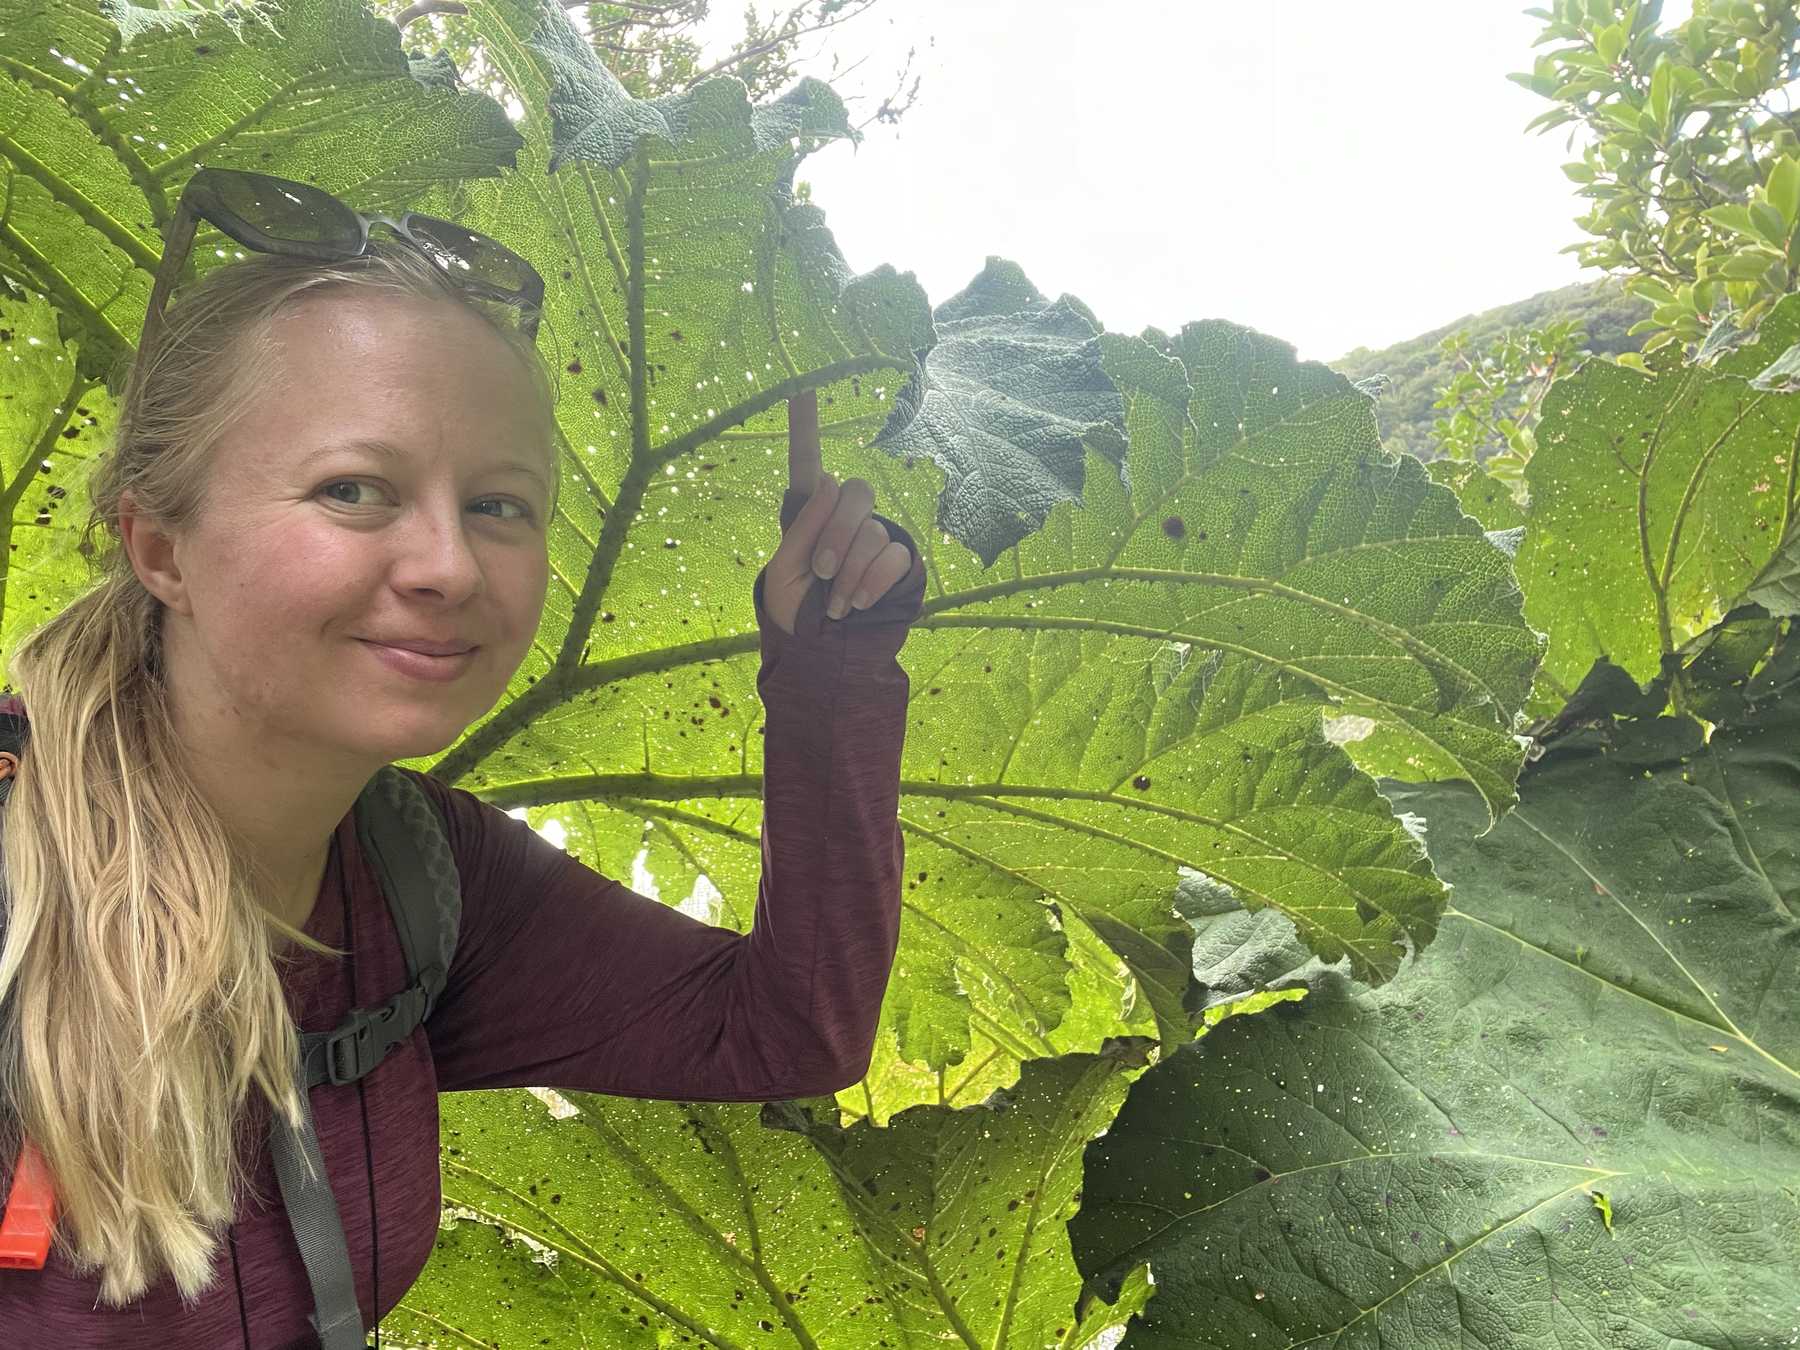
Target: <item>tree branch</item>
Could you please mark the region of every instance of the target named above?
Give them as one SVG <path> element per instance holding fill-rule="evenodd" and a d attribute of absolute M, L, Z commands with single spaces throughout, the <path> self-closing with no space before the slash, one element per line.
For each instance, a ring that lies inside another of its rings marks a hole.
<path fill-rule="evenodd" d="M 838 25 L 867 11 L 878 0 L 865 0 L 855 8 L 848 7 L 831 19 L 792 31 L 788 30 L 807 6 L 805 0 L 788 13 L 776 36 L 768 41 L 729 56 L 690 78 L 687 88 L 691 88 L 710 76 L 781 47 L 811 33 L 820 32 Z"/>
<path fill-rule="evenodd" d="M 417 19 L 433 14 L 454 14 L 463 15 L 468 12 L 466 5 L 453 0 L 417 0 L 394 17 L 393 22 L 402 30 Z"/>

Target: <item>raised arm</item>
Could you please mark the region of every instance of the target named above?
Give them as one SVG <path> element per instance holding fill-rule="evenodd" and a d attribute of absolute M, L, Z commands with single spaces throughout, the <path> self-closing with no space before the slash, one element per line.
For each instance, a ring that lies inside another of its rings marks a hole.
<path fill-rule="evenodd" d="M 871 516 L 885 534 L 879 550 L 864 545 L 865 567 L 892 543 L 904 548 L 910 565 L 870 606 L 835 621 L 825 613 L 831 584 L 786 580 L 793 630 L 772 618 L 767 594 L 781 553 L 759 574 L 752 592 L 762 645 L 758 686 L 765 708 L 762 872 L 750 934 L 703 923 L 574 861 L 520 821 L 464 792 L 421 778 L 447 807 L 464 893 L 464 926 L 447 988 L 427 1028 L 442 1090 L 531 1085 L 684 1100 L 774 1100 L 836 1091 L 865 1073 L 898 939 L 903 848 L 895 816 L 910 681 L 896 658 L 924 598 L 924 567 L 910 535 L 889 519 Z M 780 510 L 785 545 L 818 495 L 790 486 Z M 812 542 L 841 522 L 836 512 L 817 511 Z"/>

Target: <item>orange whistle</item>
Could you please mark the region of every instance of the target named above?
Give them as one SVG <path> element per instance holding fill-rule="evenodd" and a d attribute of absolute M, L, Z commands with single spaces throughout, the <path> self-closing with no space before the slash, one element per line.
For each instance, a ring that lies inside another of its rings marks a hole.
<path fill-rule="evenodd" d="M 0 1269 L 42 1269 L 46 1262 L 54 1224 L 55 1204 L 49 1169 L 34 1143 L 27 1138 L 21 1148 L 4 1214 L 0 1221 Z"/>

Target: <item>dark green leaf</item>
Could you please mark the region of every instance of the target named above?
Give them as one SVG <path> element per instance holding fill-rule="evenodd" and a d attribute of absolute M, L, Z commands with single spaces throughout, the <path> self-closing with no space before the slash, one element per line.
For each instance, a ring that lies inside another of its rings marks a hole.
<path fill-rule="evenodd" d="M 1077 1261 L 1102 1294 L 1148 1259 L 1158 1291 L 1121 1348 L 1381 1347 L 1462 1350 L 1471 1345 L 1667 1350 L 1669 1346 L 1778 1346 L 1793 1336 L 1800 1285 L 1800 1005 L 1785 995 L 1800 978 L 1800 663 L 1792 640 L 1751 689 L 1741 720 L 1711 732 L 1684 718 L 1609 719 L 1567 737 L 1525 774 L 1520 807 L 1487 836 L 1476 797 L 1462 786 L 1394 787 L 1396 806 L 1424 813 L 1434 856 L 1456 888 L 1442 937 L 1422 961 L 1381 991 L 1354 991 L 1334 971 L 1311 971 L 1312 994 L 1253 1018 L 1234 1018 L 1138 1079 L 1114 1128 L 1089 1148 L 1083 1207 L 1071 1224 Z"/>

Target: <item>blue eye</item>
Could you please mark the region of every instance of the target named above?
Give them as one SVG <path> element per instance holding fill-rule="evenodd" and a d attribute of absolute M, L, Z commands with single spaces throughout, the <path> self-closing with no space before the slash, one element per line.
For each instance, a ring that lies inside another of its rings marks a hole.
<path fill-rule="evenodd" d="M 494 502 L 515 507 L 519 513 L 512 517 L 500 516 L 494 517 L 498 519 L 511 519 L 529 521 L 535 520 L 535 514 L 531 508 L 524 503 L 512 498 L 504 497 L 483 497 L 478 502 Z M 362 480 L 335 480 L 319 488 L 319 494 L 325 494 L 338 487 L 366 488 L 375 486 Z M 349 506 L 362 505 L 367 503 L 345 501 L 341 498 L 331 498 L 340 504 Z"/>
<path fill-rule="evenodd" d="M 528 521 L 535 519 L 534 512 L 522 503 L 510 498 L 500 497 L 487 497 L 478 500 L 482 502 L 493 502 L 512 506 L 518 509 L 519 515 L 510 518 Z M 507 517 L 496 517 L 503 519 Z"/>
<path fill-rule="evenodd" d="M 320 494 L 328 493 L 331 489 L 342 486 L 359 488 L 371 486 L 355 480 L 341 480 L 326 485 L 318 490 Z M 339 498 L 333 498 L 341 504 L 350 505 L 356 505 L 362 503 L 346 502 Z"/>

